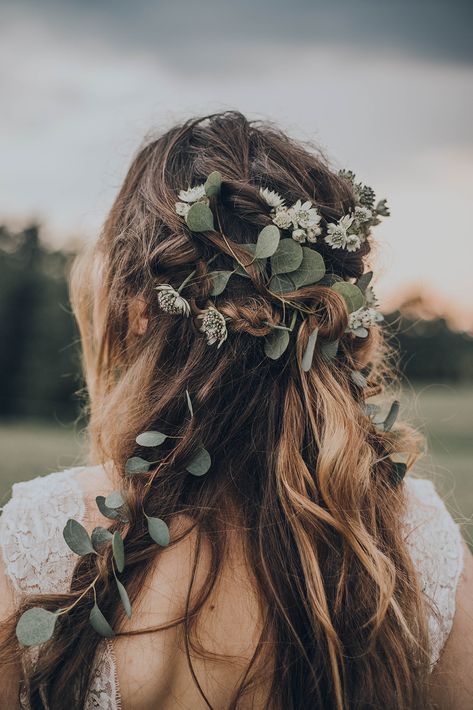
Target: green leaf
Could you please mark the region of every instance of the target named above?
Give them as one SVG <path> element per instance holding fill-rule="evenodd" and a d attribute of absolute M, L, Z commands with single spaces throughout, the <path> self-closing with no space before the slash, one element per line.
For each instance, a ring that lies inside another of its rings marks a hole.
<path fill-rule="evenodd" d="M 120 534 L 118 531 L 114 531 L 112 539 L 112 548 L 113 554 L 117 568 L 120 573 L 123 571 L 125 564 L 125 557 L 124 544 Z"/>
<path fill-rule="evenodd" d="M 96 496 L 96 503 L 99 510 L 103 516 L 108 518 L 114 520 L 120 517 L 118 511 L 110 508 L 105 504 L 105 496 Z"/>
<path fill-rule="evenodd" d="M 95 603 L 91 610 L 89 617 L 89 621 L 96 632 L 101 636 L 107 638 L 111 638 L 115 636 L 115 634 L 113 630 L 96 603 Z"/>
<path fill-rule="evenodd" d="M 272 276 L 268 285 L 268 290 L 278 293 L 284 293 L 291 292 L 297 290 L 295 285 L 291 277 L 287 274 L 278 274 L 273 276 Z"/>
<path fill-rule="evenodd" d="M 291 278 L 294 282 L 297 288 L 308 285 L 314 284 L 320 281 L 325 275 L 325 264 L 321 255 L 316 251 L 307 247 L 302 247 L 303 257 L 301 264 L 296 271 L 291 272 Z"/>
<path fill-rule="evenodd" d="M 213 285 L 210 294 L 214 296 L 220 295 L 224 291 L 231 276 L 234 272 L 222 270 L 220 271 L 211 272 L 210 275 Z"/>
<path fill-rule="evenodd" d="M 194 457 L 187 466 L 186 469 L 188 472 L 195 476 L 201 476 L 205 474 L 209 469 L 211 465 L 211 458 L 208 452 L 204 447 L 200 447 Z"/>
<path fill-rule="evenodd" d="M 356 282 L 356 284 L 360 290 L 364 293 L 368 287 L 372 279 L 373 275 L 373 271 L 369 271 L 360 276 L 359 278 Z"/>
<path fill-rule="evenodd" d="M 222 177 L 220 171 L 214 171 L 210 173 L 204 185 L 205 194 L 209 197 L 217 196 L 220 193 L 222 181 Z"/>
<path fill-rule="evenodd" d="M 279 359 L 288 347 L 290 339 L 290 335 L 287 330 L 273 329 L 271 333 L 266 336 L 264 340 L 264 349 L 265 355 L 271 359 L 275 360 Z"/>
<path fill-rule="evenodd" d="M 91 553 L 96 554 L 89 535 L 84 527 L 77 521 L 73 519 L 69 519 L 64 527 L 63 534 L 65 542 L 72 551 L 81 556 L 86 555 Z"/>
<path fill-rule="evenodd" d="M 348 312 L 350 313 L 355 311 L 362 307 L 364 303 L 364 296 L 361 290 L 354 284 L 343 281 L 341 282 L 337 282 L 332 285 L 332 289 L 336 291 L 341 296 L 344 298 Z"/>
<path fill-rule="evenodd" d="M 186 387 L 186 391 L 185 389 L 187 403 L 190 415 L 192 418 L 194 415 L 193 408 L 191 398 L 188 390 Z"/>
<path fill-rule="evenodd" d="M 163 443 L 166 439 L 167 435 L 161 432 L 157 431 L 147 431 L 140 434 L 136 437 L 136 443 L 144 447 L 156 447 Z"/>
<path fill-rule="evenodd" d="M 58 616 L 57 612 L 52 612 L 40 607 L 33 607 L 24 612 L 21 616 L 16 626 L 16 635 L 19 642 L 24 646 L 35 646 L 46 642 L 52 637 Z"/>
<path fill-rule="evenodd" d="M 367 385 L 367 381 L 365 376 L 359 371 L 357 371 L 353 370 L 352 372 L 351 370 L 351 378 L 355 385 L 361 388 L 365 388 Z"/>
<path fill-rule="evenodd" d="M 323 343 L 321 349 L 322 354 L 326 359 L 330 360 L 334 359 L 337 355 L 339 346 L 339 339 L 331 342 Z"/>
<path fill-rule="evenodd" d="M 128 459 L 125 464 L 125 472 L 129 475 L 131 475 L 148 472 L 151 464 L 147 461 L 140 457 L 135 456 Z"/>
<path fill-rule="evenodd" d="M 196 233 L 210 231 L 214 231 L 214 225 L 213 214 L 209 206 L 202 202 L 195 202 L 190 208 L 185 218 L 187 225 L 191 231 Z"/>
<path fill-rule="evenodd" d="M 280 239 L 280 232 L 276 225 L 266 225 L 261 231 L 258 236 L 254 255 L 257 259 L 270 257 L 275 253 L 279 245 Z"/>
<path fill-rule="evenodd" d="M 392 404 L 385 420 L 384 419 L 383 427 L 384 431 L 391 431 L 392 428 L 398 416 L 400 408 L 400 403 L 396 399 Z"/>
<path fill-rule="evenodd" d="M 106 544 L 112 540 L 112 533 L 107 529 L 100 526 L 93 529 L 91 536 L 91 541 L 95 549 L 98 550 L 102 545 Z"/>
<path fill-rule="evenodd" d="M 112 491 L 105 499 L 105 505 L 109 508 L 113 509 L 117 509 L 125 505 L 125 502 L 122 495 L 119 491 Z"/>
<path fill-rule="evenodd" d="M 154 541 L 161 546 L 165 547 L 169 545 L 170 541 L 170 534 L 169 529 L 166 523 L 161 519 L 156 517 L 152 517 L 146 516 L 148 524 L 148 530 L 151 537 Z"/>
<path fill-rule="evenodd" d="M 118 590 L 120 598 L 126 614 L 130 619 L 132 615 L 132 609 L 130 601 L 126 590 L 123 584 L 118 580 L 115 575 L 115 580 Z"/>
<path fill-rule="evenodd" d="M 312 365 L 314 352 L 318 334 L 318 328 L 315 328 L 309 336 L 306 348 L 303 355 L 302 362 L 302 368 L 304 372 L 309 371 Z"/>
<path fill-rule="evenodd" d="M 272 275 L 292 272 L 298 269 L 302 262 L 303 256 L 302 246 L 292 238 L 284 238 L 280 240 L 277 250 L 271 257 L 271 265 Z"/>
<path fill-rule="evenodd" d="M 342 282 L 344 281 L 342 277 L 336 274 L 332 273 L 326 273 L 324 277 L 319 281 L 319 285 L 329 286 L 333 286 L 334 283 Z"/>

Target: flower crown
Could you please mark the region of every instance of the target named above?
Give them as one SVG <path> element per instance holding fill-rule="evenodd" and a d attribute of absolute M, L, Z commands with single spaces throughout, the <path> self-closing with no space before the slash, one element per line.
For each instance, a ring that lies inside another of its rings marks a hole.
<path fill-rule="evenodd" d="M 258 263 L 262 272 L 271 271 L 267 287 L 284 304 L 284 318 L 290 317 L 289 322 L 272 326 L 272 331 L 265 339 L 264 352 L 270 359 L 278 359 L 287 348 L 298 317 L 304 318 L 307 311 L 283 295 L 299 288 L 319 283 L 329 286 L 344 299 L 349 314 L 347 332 L 358 338 L 367 338 L 370 328 L 383 318 L 376 308 L 377 303 L 370 285 L 372 272 L 365 273 L 353 284 L 334 274 L 327 274 L 321 254 L 302 244 L 323 241 L 333 249 L 358 250 L 367 237 L 369 226 L 379 223 L 379 217 L 390 215 L 384 199 L 374 207 L 374 193 L 372 189 L 355 181 L 354 173 L 342 171 L 341 176 L 351 182 L 356 202 L 354 211 L 323 227 L 321 214 L 311 202 L 299 200 L 289 207 L 278 193 L 267 188 L 260 188 L 260 196 L 270 209 L 271 223 L 262 229 L 255 244 L 241 245 L 251 260 L 247 265 L 235 256 L 234 269 L 210 272 L 213 297 L 222 294 L 232 276 L 248 277 L 247 266 Z M 80 522 L 70 518 L 63 531 L 64 540 L 70 549 L 79 556 L 102 555 L 107 546 L 111 547 L 111 574 L 115 580 L 116 590 L 126 615 L 131 618 L 132 607 L 126 590 L 119 577 L 126 565 L 125 544 L 120 532 L 97 526 L 90 535 Z M 52 611 L 39 607 L 31 607 L 21 615 L 16 628 L 17 638 L 23 646 L 36 646 L 51 640 L 58 619 L 74 608 L 83 596 L 94 594 L 89 619 L 95 631 L 103 637 L 111 638 L 115 632 L 98 606 L 95 586 L 99 578 L 98 574 L 91 584 L 70 606 Z M 210 198 L 219 197 L 222 180 L 220 173 L 212 172 L 203 184 L 180 191 L 175 207 L 177 214 L 184 218 L 190 231 L 198 233 L 215 230 Z M 156 286 L 158 304 L 164 313 L 188 317 L 192 314 L 191 304 L 181 294 L 197 273 L 194 269 L 177 289 L 168 283 Z M 200 329 L 209 344 L 221 348 L 227 337 L 226 317 L 212 305 L 196 316 L 201 322 Z M 129 522 L 128 504 L 120 491 L 112 491 L 107 497 L 97 496 L 96 501 L 99 511 L 114 523 L 125 524 Z M 387 432 L 392 429 L 399 411 L 399 403 L 395 400 L 385 418 L 379 416 L 379 406 L 364 403 L 364 412 L 378 429 Z M 162 547 L 169 545 L 171 538 L 166 522 L 143 511 L 150 540 Z M 205 475 L 211 467 L 211 456 L 202 444 L 194 452 L 186 466 L 187 473 L 199 477 Z M 155 451 L 171 436 L 160 431 L 145 431 L 136 437 L 137 446 L 148 451 Z M 124 470 L 127 476 L 145 475 L 159 462 L 136 455 L 127 460 Z M 318 331 L 314 329 L 310 334 L 301 364 L 304 372 L 311 369 Z M 403 480 L 408 465 L 390 458 L 394 486 Z M 322 355 L 328 359 L 336 358 L 339 341 L 321 344 Z M 363 389 L 369 384 L 361 371 L 351 371 L 351 380 L 356 387 Z M 189 417 L 194 416 L 190 393 L 185 391 Z M 290 232 L 290 237 L 281 237 L 281 232 Z M 207 261 L 208 265 L 215 259 L 216 255 Z"/>

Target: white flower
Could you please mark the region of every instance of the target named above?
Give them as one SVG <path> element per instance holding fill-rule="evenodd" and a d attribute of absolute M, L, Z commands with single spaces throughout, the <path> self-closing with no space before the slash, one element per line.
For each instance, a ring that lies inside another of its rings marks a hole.
<path fill-rule="evenodd" d="M 260 194 L 267 204 L 274 209 L 284 206 L 284 199 L 276 192 L 267 188 L 260 188 Z"/>
<path fill-rule="evenodd" d="M 361 246 L 362 241 L 359 235 L 355 234 L 349 234 L 346 238 L 345 246 L 346 250 L 350 252 L 354 252 L 358 250 Z"/>
<path fill-rule="evenodd" d="M 176 202 L 175 205 L 175 210 L 177 214 L 183 217 L 186 217 L 188 212 L 189 212 L 191 206 L 189 203 L 183 202 Z"/>
<path fill-rule="evenodd" d="M 348 331 L 355 331 L 361 328 L 368 328 L 383 320 L 384 316 L 380 312 L 373 308 L 363 307 L 349 314 L 348 323 Z"/>
<path fill-rule="evenodd" d="M 192 203 L 200 200 L 206 196 L 204 184 L 202 184 L 192 188 L 190 187 L 186 190 L 180 190 L 178 197 L 182 202 Z"/>
<path fill-rule="evenodd" d="M 349 215 L 345 215 L 336 223 L 329 223 L 327 226 L 327 234 L 324 241 L 334 249 L 345 248 L 346 246 L 348 236 L 347 231 L 351 227 L 354 218 Z"/>
<path fill-rule="evenodd" d="M 320 227 L 310 227 L 306 229 L 307 240 L 313 243 L 317 241 L 317 237 L 321 234 L 322 231 Z"/>
<path fill-rule="evenodd" d="M 218 349 L 227 338 L 227 331 L 225 318 L 217 309 L 211 306 L 204 313 L 197 316 L 203 321 L 199 330 L 205 334 L 207 340 L 207 344 L 210 345 L 217 343 L 217 347 Z"/>
<path fill-rule="evenodd" d="M 305 230 L 303 229 L 294 229 L 292 232 L 292 238 L 296 241 L 300 243 L 304 243 L 307 235 Z"/>
<path fill-rule="evenodd" d="M 288 229 L 292 224 L 292 214 L 290 210 L 285 208 L 277 210 L 277 211 L 272 218 L 273 223 L 281 229 Z"/>
<path fill-rule="evenodd" d="M 368 208 L 364 206 L 356 206 L 354 214 L 354 222 L 356 225 L 358 227 L 365 223 L 370 221 L 372 218 L 372 211 Z"/>
<path fill-rule="evenodd" d="M 167 313 L 184 315 L 187 317 L 190 313 L 190 306 L 186 299 L 185 299 L 169 284 L 161 284 L 156 287 L 158 294 L 158 302 L 162 310 Z"/>
<path fill-rule="evenodd" d="M 310 201 L 303 202 L 299 200 L 292 206 L 291 210 L 293 214 L 293 221 L 294 227 L 299 227 L 304 229 L 309 228 L 316 228 L 319 224 L 321 217 L 316 209 Z"/>
<path fill-rule="evenodd" d="M 374 292 L 373 288 L 370 286 L 366 289 L 365 294 L 365 301 L 366 307 L 376 307 L 378 304 L 378 300 Z"/>

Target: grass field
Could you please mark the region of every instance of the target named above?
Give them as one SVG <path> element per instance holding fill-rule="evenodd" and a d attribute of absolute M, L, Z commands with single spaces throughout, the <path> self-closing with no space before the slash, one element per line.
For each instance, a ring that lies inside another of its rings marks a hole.
<path fill-rule="evenodd" d="M 473 387 L 430 385 L 405 393 L 403 404 L 403 414 L 426 434 L 428 446 L 427 454 L 418 462 L 416 470 L 420 475 L 433 479 L 437 487 L 441 491 L 452 514 L 462 523 L 465 537 L 473 544 Z M 11 485 L 15 482 L 79 464 L 83 461 L 85 452 L 83 438 L 72 426 L 19 422 L 0 424 L 0 499 L 3 504 L 10 495 Z"/>

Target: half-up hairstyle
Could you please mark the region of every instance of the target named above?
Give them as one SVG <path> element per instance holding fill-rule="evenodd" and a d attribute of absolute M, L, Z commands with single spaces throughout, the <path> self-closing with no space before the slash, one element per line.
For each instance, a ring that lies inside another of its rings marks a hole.
<path fill-rule="evenodd" d="M 418 450 L 417 436 L 404 424 L 385 432 L 367 415 L 366 400 L 381 393 L 388 379 L 388 353 L 379 324 L 373 325 L 364 339 L 347 332 L 348 314 L 344 299 L 326 282 L 301 287 L 283 296 L 304 308 L 305 318 L 291 334 L 289 346 L 278 360 L 264 356 L 264 340 L 284 318 L 284 303 L 267 288 L 256 265 L 248 266 L 248 277 L 233 276 L 222 294 L 212 297 L 209 270 L 232 268 L 235 256 L 248 261 L 244 243 L 255 243 L 260 230 L 272 221 L 259 188 L 275 190 L 290 204 L 305 199 L 315 204 L 324 222 L 335 222 L 355 207 L 354 187 L 334 170 L 319 150 L 300 145 L 269 124 L 248 121 L 239 113 L 229 112 L 189 121 L 146 143 L 133 162 L 96 245 L 77 262 L 72 285 L 72 301 L 81 331 L 90 404 L 90 434 L 93 459 L 98 463 L 111 462 L 120 474 L 129 520 L 110 524 L 124 537 L 127 562 L 122 580 L 133 603 L 161 551 L 148 537 L 143 511 L 171 523 L 176 516 L 187 515 L 200 540 L 210 544 L 211 560 L 204 585 L 181 619 L 187 648 L 200 649 L 197 622 L 222 568 L 226 543 L 226 509 L 236 514 L 248 563 L 264 613 L 263 629 L 251 663 L 229 707 L 243 708 L 260 680 L 259 671 L 269 657 L 272 670 L 267 706 L 272 710 L 380 708 L 392 710 L 428 708 L 429 651 L 424 604 L 403 534 L 404 489 L 390 456 L 401 451 L 411 466 Z M 110 549 L 100 556 L 86 555 L 76 563 L 69 594 L 27 598 L 17 615 L 37 604 L 50 609 L 67 606 L 82 597 L 60 624 L 33 666 L 27 666 L 24 683 L 32 708 L 83 706 L 89 680 L 88 675 L 100 638 L 87 622 L 93 592 L 83 593 L 95 578 L 98 605 L 119 634 L 124 611 L 111 580 Z M 174 206 L 179 190 L 202 183 L 215 170 L 224 178 L 218 198 L 211 201 L 218 229 L 194 234 Z M 369 267 L 371 236 L 356 251 L 336 250 L 322 240 L 306 245 L 322 254 L 328 273 L 347 281 L 359 279 Z M 143 454 L 135 438 L 148 429 L 169 434 L 149 472 L 128 477 L 124 465 L 131 456 Z M 165 283 L 177 288 L 195 270 L 184 294 L 192 309 L 192 317 L 180 317 L 159 308 L 156 287 Z M 227 318 L 228 336 L 220 348 L 206 344 L 196 316 L 212 304 Z M 191 456 L 203 442 L 213 458 L 209 472 L 193 477 L 185 470 Z M 311 367 L 306 372 L 301 364 L 310 334 L 317 328 L 318 338 Z M 143 303 L 146 329 L 131 327 L 131 303 Z M 323 345 L 339 340 L 337 357 L 326 357 Z M 365 387 L 353 380 L 352 371 L 364 371 Z M 186 388 L 192 398 L 194 417 L 187 416 Z M 201 545 L 197 545 L 195 566 L 198 570 Z"/>

